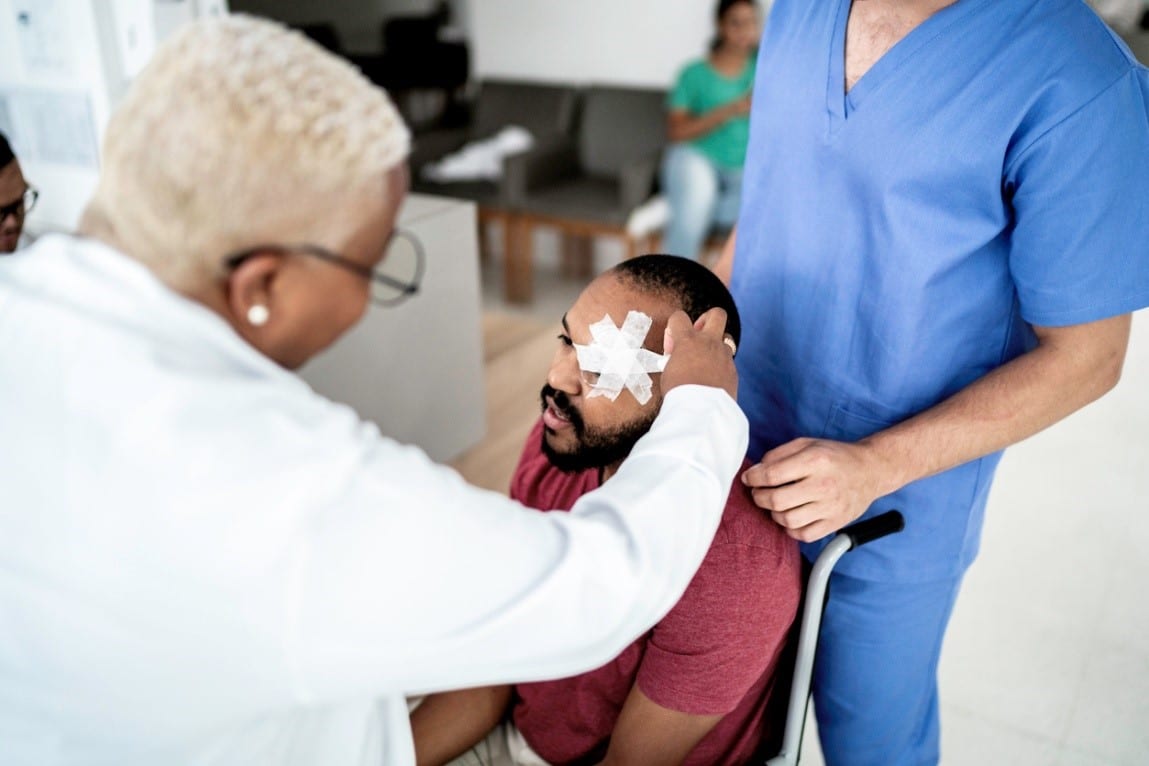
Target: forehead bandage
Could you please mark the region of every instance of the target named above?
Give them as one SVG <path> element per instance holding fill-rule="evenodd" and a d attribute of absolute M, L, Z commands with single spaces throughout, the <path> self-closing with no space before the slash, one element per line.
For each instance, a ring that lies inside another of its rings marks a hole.
<path fill-rule="evenodd" d="M 652 395 L 652 381 L 648 373 L 663 371 L 669 359 L 667 355 L 657 354 L 642 347 L 653 321 L 648 315 L 638 311 L 629 311 L 622 327 L 616 326 L 608 314 L 589 328 L 593 341 L 587 345 L 574 344 L 579 366 L 583 371 L 600 375 L 597 382 L 591 388 L 587 398 L 602 396 L 614 401 L 626 387 L 640 404 L 648 403 Z"/>

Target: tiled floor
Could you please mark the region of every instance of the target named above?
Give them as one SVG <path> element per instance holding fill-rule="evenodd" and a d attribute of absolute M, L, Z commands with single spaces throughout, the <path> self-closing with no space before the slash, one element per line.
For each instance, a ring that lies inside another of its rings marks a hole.
<path fill-rule="evenodd" d="M 1149 761 L 1149 530 L 1149 311 L 1137 315 L 1123 380 L 1114 392 L 1071 418 L 1007 452 L 990 500 L 981 556 L 969 572 L 949 631 L 940 673 L 943 731 L 943 762 L 949 766 L 1017 765 L 1022 766 L 1145 766 Z M 539 378 L 521 385 L 527 423 L 537 410 L 535 398 L 553 346 L 548 331 L 576 297 L 582 286 L 559 276 L 555 240 L 542 234 L 534 304 L 527 308 L 508 307 L 499 300 L 498 255 L 484 266 L 485 308 L 534 321 L 534 349 L 514 361 L 508 379 Z M 814 738 L 808 737 L 803 764 L 822 764 Z M 600 251 L 600 267 L 619 256 Z M 518 448 L 504 444 L 502 463 Z"/>

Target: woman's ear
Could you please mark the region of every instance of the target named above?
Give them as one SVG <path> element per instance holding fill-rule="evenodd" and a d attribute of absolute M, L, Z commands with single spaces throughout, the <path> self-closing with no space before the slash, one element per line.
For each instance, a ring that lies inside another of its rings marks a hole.
<path fill-rule="evenodd" d="M 226 285 L 226 300 L 232 324 L 249 340 L 274 319 L 276 313 L 274 284 L 284 260 L 283 254 L 272 250 L 255 251 L 243 259 L 229 274 Z"/>

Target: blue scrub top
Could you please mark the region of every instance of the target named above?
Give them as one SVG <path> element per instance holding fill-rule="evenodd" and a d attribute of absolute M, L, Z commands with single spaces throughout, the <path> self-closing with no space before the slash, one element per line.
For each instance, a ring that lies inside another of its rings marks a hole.
<path fill-rule="evenodd" d="M 928 19 L 894 47 L 845 95 L 843 56 L 849 0 L 776 0 L 761 44 L 732 285 L 744 325 L 738 359 L 741 404 L 751 420 L 751 458 L 801 435 L 853 442 L 938 403 L 1036 343 L 1029 325 L 1062 326 L 1098 320 L 1149 305 L 1149 74 L 1081 0 L 960 0 Z M 955 576 L 974 558 L 997 454 L 916 483 L 875 504 L 869 514 L 897 506 L 907 515 L 907 531 L 844 558 L 840 571 L 866 579 L 919 581 Z M 822 544 L 805 548 L 812 557 Z"/>

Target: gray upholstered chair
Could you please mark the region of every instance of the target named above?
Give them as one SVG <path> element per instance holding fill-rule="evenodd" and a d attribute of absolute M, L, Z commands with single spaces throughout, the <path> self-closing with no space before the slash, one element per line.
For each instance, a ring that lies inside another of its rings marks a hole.
<path fill-rule="evenodd" d="M 473 107 L 473 118 L 469 124 L 460 128 L 436 130 L 418 134 L 414 138 L 410 162 L 413 175 L 413 191 L 457 197 L 477 202 L 481 205 L 504 207 L 506 197 L 503 185 L 488 181 L 467 181 L 440 183 L 421 178 L 421 171 L 427 164 L 438 161 L 469 143 L 490 137 L 503 128 L 512 125 L 523 127 L 541 144 L 549 145 L 569 137 L 574 122 L 578 98 L 578 89 L 571 85 L 525 82 L 509 80 L 489 79 L 480 83 Z"/>
<path fill-rule="evenodd" d="M 539 144 L 545 146 L 569 140 L 578 105 L 579 91 L 574 85 L 490 79 L 481 82 L 473 106 L 471 124 L 456 129 L 438 130 L 417 134 L 414 138 L 410 161 L 412 172 L 412 191 L 465 199 L 477 203 L 481 243 L 485 241 L 483 231 L 490 222 L 501 222 L 504 239 L 503 252 L 507 252 L 511 244 L 511 227 L 508 221 L 508 207 L 505 183 L 482 180 L 439 183 L 421 177 L 422 168 L 460 149 L 468 143 L 490 137 L 509 124 L 526 128 Z"/>
<path fill-rule="evenodd" d="M 512 225 L 513 235 L 506 254 L 505 290 L 508 301 L 526 302 L 531 299 L 533 258 L 531 243 L 535 226 L 542 225 L 557 228 L 567 240 L 581 240 L 584 265 L 589 263 L 588 238 L 605 235 L 623 238 L 627 257 L 637 254 L 639 244 L 627 234 L 625 225 L 631 212 L 649 198 L 655 187 L 659 160 L 666 141 L 665 90 L 596 86 L 585 89 L 573 140 L 541 145 L 508 159 L 505 164 L 507 200 L 513 212 Z"/>

